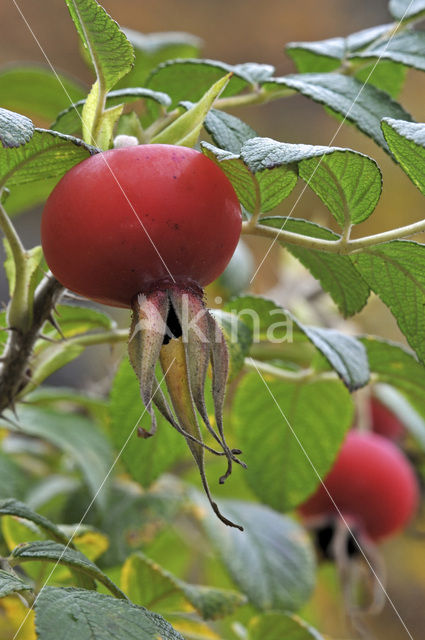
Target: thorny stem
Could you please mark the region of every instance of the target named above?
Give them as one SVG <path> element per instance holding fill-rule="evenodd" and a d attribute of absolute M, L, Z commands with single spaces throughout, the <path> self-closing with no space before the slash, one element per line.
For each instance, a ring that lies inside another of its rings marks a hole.
<path fill-rule="evenodd" d="M 365 248 L 398 239 L 403 239 L 412 235 L 425 231 L 425 218 L 415 223 L 373 235 L 351 240 L 343 236 L 334 241 L 321 239 L 300 234 L 288 231 L 283 228 L 284 224 L 281 229 L 258 224 L 251 226 L 251 221 L 242 223 L 242 233 L 251 234 L 278 240 L 290 244 L 316 250 L 345 255 L 351 254 Z"/>

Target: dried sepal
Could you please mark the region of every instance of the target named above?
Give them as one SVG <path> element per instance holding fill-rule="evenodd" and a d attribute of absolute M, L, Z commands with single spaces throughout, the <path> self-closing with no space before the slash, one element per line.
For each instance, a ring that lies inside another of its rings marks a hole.
<path fill-rule="evenodd" d="M 241 450 L 230 449 L 225 440 L 223 428 L 223 407 L 228 367 L 228 352 L 223 335 L 203 303 L 202 292 L 195 289 L 170 285 L 153 291 L 145 295 L 139 294 L 133 302 L 133 313 L 129 344 L 129 357 L 140 383 L 142 400 L 151 417 L 151 430 L 140 429 L 138 434 L 145 438 L 153 435 L 156 429 L 155 405 L 162 416 L 185 438 L 199 470 L 205 492 L 215 513 L 227 525 L 240 528 L 220 513 L 217 504 L 213 501 L 205 474 L 204 457 L 205 450 L 217 455 L 226 457 L 228 461 L 227 471 L 220 479 L 221 484 L 230 475 L 233 461 L 245 466 L 237 457 Z M 217 427 L 217 432 L 211 424 L 204 397 L 207 372 L 211 362 L 213 380 L 212 389 Z M 198 421 L 199 417 L 222 450 L 217 451 L 204 442 Z M 155 376 L 156 363 L 160 361 L 166 383 L 168 394 L 164 394 Z"/>
<path fill-rule="evenodd" d="M 158 290 L 147 295 L 139 294 L 134 300 L 132 310 L 133 310 L 128 349 L 130 361 L 140 382 L 140 391 L 142 400 L 151 418 L 151 429 L 149 430 L 139 428 L 139 436 L 146 438 L 152 436 L 155 432 L 157 427 L 155 414 L 152 404 L 152 395 L 155 381 L 155 369 L 163 342 L 169 307 L 169 299 L 166 291 Z"/>

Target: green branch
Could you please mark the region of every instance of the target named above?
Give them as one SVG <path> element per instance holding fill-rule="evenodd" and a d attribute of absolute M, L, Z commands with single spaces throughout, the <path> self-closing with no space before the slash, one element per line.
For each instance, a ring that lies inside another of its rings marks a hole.
<path fill-rule="evenodd" d="M 309 368 L 298 371 L 292 371 L 278 367 L 274 365 L 249 358 L 245 358 L 245 367 L 248 369 L 263 373 L 263 374 L 272 376 L 283 381 L 304 383 L 313 380 L 332 380 L 339 379 L 335 371 L 329 371 L 317 373 L 313 369 Z"/>
<path fill-rule="evenodd" d="M 399 239 L 404 239 L 418 233 L 425 231 L 425 219 L 417 222 L 384 232 L 356 239 L 347 240 L 344 236 L 334 241 L 321 239 L 292 232 L 285 230 L 284 226 L 280 229 L 258 224 L 253 226 L 250 221 L 242 223 L 242 233 L 265 237 L 282 242 L 310 249 L 346 255 L 356 252 L 368 247 Z"/>

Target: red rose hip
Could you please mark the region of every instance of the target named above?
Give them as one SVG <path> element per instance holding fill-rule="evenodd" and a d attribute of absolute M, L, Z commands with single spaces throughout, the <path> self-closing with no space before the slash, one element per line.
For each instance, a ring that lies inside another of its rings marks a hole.
<path fill-rule="evenodd" d="M 94 155 L 72 168 L 58 183 L 45 204 L 42 221 L 42 244 L 48 265 L 58 280 L 68 288 L 91 299 L 114 306 L 129 307 L 133 297 L 139 293 L 155 288 L 156 283 L 167 282 L 181 285 L 194 284 L 203 287 L 213 281 L 222 273 L 233 254 L 241 232 L 241 212 L 238 199 L 230 182 L 222 171 L 206 156 L 190 148 L 167 145 L 143 145 L 111 150 Z"/>
<path fill-rule="evenodd" d="M 344 517 L 370 539 L 376 541 L 391 535 L 404 527 L 412 517 L 418 505 L 419 497 L 418 483 L 412 467 L 400 449 L 389 440 L 374 433 L 351 431 L 347 436 L 334 466 L 324 481 L 327 492 L 321 484 L 318 489 L 300 508 L 300 513 L 307 518 L 315 516 L 335 515 L 337 506 Z"/>

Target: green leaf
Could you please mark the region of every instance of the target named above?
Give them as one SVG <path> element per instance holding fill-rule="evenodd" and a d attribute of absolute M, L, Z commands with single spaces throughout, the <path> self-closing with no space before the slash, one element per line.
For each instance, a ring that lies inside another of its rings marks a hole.
<path fill-rule="evenodd" d="M 66 0 L 68 8 L 83 44 L 89 54 L 96 72 L 97 78 L 102 88 L 108 91 L 113 87 L 115 83 L 128 73 L 132 67 L 134 60 L 134 54 L 132 46 L 117 24 L 95 0 Z"/>
<path fill-rule="evenodd" d="M 361 64 L 354 74 L 355 78 L 361 82 L 371 84 L 387 93 L 393 98 L 397 99 L 402 90 L 407 74 L 407 67 L 387 59 L 381 59 L 377 65 L 376 59 L 369 64 Z M 352 61 L 356 64 L 356 59 Z"/>
<path fill-rule="evenodd" d="M 197 610 L 203 619 L 208 620 L 220 618 L 231 614 L 240 606 L 245 604 L 246 600 L 242 595 L 234 591 L 189 584 L 179 579 L 164 569 L 140 552 L 130 556 L 123 565 L 121 586 L 132 602 L 163 612 L 181 610 L 187 610 L 188 605 Z"/>
<path fill-rule="evenodd" d="M 158 91 L 165 91 L 172 99 L 172 108 L 176 107 L 181 101 L 188 100 L 195 102 L 199 101 L 212 85 L 219 80 L 226 74 L 233 73 L 231 78 L 222 96 L 235 95 L 255 83 L 255 79 L 250 76 L 244 69 L 217 61 L 198 59 L 189 59 L 187 60 L 172 60 L 157 67 L 147 79 L 146 86 L 151 89 Z"/>
<path fill-rule="evenodd" d="M 397 20 L 402 20 L 413 18 L 419 18 L 425 11 L 425 0 L 390 0 L 389 5 L 389 9 L 393 17 Z"/>
<path fill-rule="evenodd" d="M 220 309 L 215 309 L 210 312 L 217 321 L 225 337 L 230 356 L 229 371 L 229 381 L 233 380 L 243 367 L 245 358 L 248 354 L 252 343 L 252 332 L 248 326 L 237 316 Z"/>
<path fill-rule="evenodd" d="M 337 37 L 326 40 L 313 42 L 292 42 L 287 44 L 285 49 L 294 62 L 299 73 L 318 72 L 330 72 L 336 70 L 340 65 L 346 51 L 346 43 L 345 38 Z"/>
<path fill-rule="evenodd" d="M 299 174 L 315 192 L 334 216 L 342 227 L 346 221 L 355 224 L 362 222 L 373 212 L 380 197 L 382 188 L 382 177 L 378 166 L 372 159 L 361 154 L 346 150 L 343 150 L 304 160 L 299 163 Z"/>
<path fill-rule="evenodd" d="M 137 427 L 150 429 L 150 416 L 143 408 L 138 380 L 128 360 L 124 358 L 115 377 L 110 396 L 110 412 L 111 418 L 110 431 L 111 439 L 117 451 L 121 452 L 120 460 L 133 479 L 146 487 L 150 486 L 161 474 L 170 469 L 177 460 L 185 456 L 186 450 L 185 441 L 178 432 L 173 429 L 161 415 L 157 414 L 158 428 L 157 433 L 151 438 L 147 439 L 137 438 Z"/>
<path fill-rule="evenodd" d="M 118 598 L 126 599 L 125 594 L 92 562 L 80 552 L 58 543 L 49 540 L 47 541 L 38 541 L 21 544 L 12 551 L 11 556 L 14 560 L 20 563 L 34 560 L 54 562 L 67 567 L 76 572 L 80 572 L 89 577 L 92 581 L 96 580 L 105 586 Z"/>
<path fill-rule="evenodd" d="M 335 217 L 342 227 L 347 219 L 352 223 L 358 223 L 366 219 L 373 211 L 379 199 L 382 186 L 382 180 L 379 168 L 371 158 L 352 150 L 328 147 L 282 143 L 269 138 L 255 137 L 247 140 L 242 146 L 239 155 L 216 151 L 211 145 L 204 145 L 204 151 L 218 163 L 232 181 L 246 208 L 250 211 L 254 209 L 257 195 L 252 186 L 246 194 L 246 175 L 240 175 L 240 158 L 257 180 L 261 201 L 260 208 L 263 213 L 275 206 L 290 193 L 296 181 L 295 167 L 298 167 L 299 174 L 317 194 Z"/>
<path fill-rule="evenodd" d="M 20 578 L 16 574 L 5 571 L 0 569 L 0 598 L 2 598 L 15 593 L 19 593 L 25 591 L 29 591 L 33 588 L 27 584 Z"/>
<path fill-rule="evenodd" d="M 202 151 L 217 164 L 230 180 L 243 206 L 250 212 L 266 212 L 275 207 L 292 192 L 297 180 L 297 175 L 291 160 L 266 164 L 267 144 L 280 144 L 275 141 L 267 138 L 254 138 L 247 141 L 242 147 L 240 154 L 234 154 L 217 148 L 207 143 L 202 143 Z"/>
<path fill-rule="evenodd" d="M 34 133 L 34 126 L 31 120 L 25 116 L 0 107 L 0 144 L 6 149 L 10 149 L 20 147 L 30 141 Z"/>
<path fill-rule="evenodd" d="M 344 317 L 350 316 L 360 311 L 369 299 L 370 288 L 348 256 L 313 250 L 281 242 L 281 244 L 305 266 L 320 283 L 324 290 L 329 293 L 340 311 Z M 261 219 L 261 224 L 308 236 L 330 240 L 338 240 L 339 236 L 330 230 L 309 221 L 294 218 L 270 217 Z"/>
<path fill-rule="evenodd" d="M 131 89 L 127 88 L 111 91 L 107 94 L 105 104 L 107 108 L 123 104 L 129 104 L 141 100 L 151 100 L 164 107 L 168 107 L 172 101 L 167 94 L 150 90 L 145 88 L 136 87 Z M 81 115 L 86 99 L 82 99 L 68 107 L 58 114 L 56 119 L 51 126 L 52 129 L 67 134 L 74 134 L 81 131 L 82 117 Z"/>
<path fill-rule="evenodd" d="M 86 52 L 94 68 L 96 79 L 87 98 L 82 111 L 82 125 L 83 139 L 90 142 L 94 141 L 102 148 L 108 148 L 112 137 L 112 132 L 114 125 L 123 110 L 118 106 L 105 111 L 104 103 L 107 92 L 111 90 L 115 84 L 129 72 L 134 62 L 134 52 L 132 46 L 117 24 L 95 0 L 65 0 Z"/>
<path fill-rule="evenodd" d="M 155 535 L 171 522 L 174 522 L 183 506 L 183 498 L 180 485 L 175 481 L 175 477 L 169 476 L 166 481 L 162 480 L 155 490 L 143 492 L 135 491 L 133 483 L 114 483 L 108 495 L 108 503 L 101 515 L 100 528 L 108 535 L 109 546 L 102 558 L 102 565 L 108 567 L 120 565 L 125 561 L 127 557 L 143 544 L 151 542 L 153 533 Z"/>
<path fill-rule="evenodd" d="M 233 406 L 233 414 L 238 445 L 243 450 L 247 468 L 244 477 L 252 490 L 263 502 L 280 511 L 286 511 L 299 505 L 312 493 L 331 467 L 353 418 L 353 406 L 348 392 L 340 382 L 325 380 L 306 383 L 284 383 L 280 381 L 267 381 L 254 372 L 245 377 L 238 387 Z"/>
<path fill-rule="evenodd" d="M 40 593 L 35 604 L 37 637 L 41 640 L 57 640 L 57 630 L 60 629 L 70 637 L 82 640 L 160 640 L 183 640 L 183 636 L 173 629 L 162 617 L 143 608 L 122 600 L 118 600 L 110 596 L 80 589 L 46 587 Z"/>
<path fill-rule="evenodd" d="M 56 320 L 60 328 L 63 335 L 67 338 L 86 333 L 96 329 L 110 330 L 116 328 L 116 322 L 106 313 L 97 309 L 75 305 L 71 305 L 59 304 L 56 308 Z M 60 339 L 60 335 L 53 326 L 44 327 L 44 334 L 54 339 Z"/>
<path fill-rule="evenodd" d="M 198 56 L 203 42 L 197 36 L 182 32 L 164 32 L 144 34 L 130 29 L 123 29 L 123 31 L 135 50 L 135 63 L 133 68 L 126 77 L 124 81 L 120 81 L 119 85 L 130 87 L 134 87 L 143 86 L 151 70 L 155 68 L 160 64 L 169 60 L 189 58 L 194 58 Z"/>
<path fill-rule="evenodd" d="M 15 462 L 11 456 L 4 453 L 0 449 L 0 500 L 14 496 L 20 499 L 24 497 L 26 492 L 33 480 L 26 469 Z"/>
<path fill-rule="evenodd" d="M 29 142 L 23 146 L 15 149 L 0 150 L 0 185 L 5 186 L 11 190 L 24 184 L 46 179 L 55 178 L 57 182 L 66 172 L 79 162 L 97 152 L 98 150 L 85 144 L 80 140 L 72 137 L 46 130 L 37 129 Z"/>
<path fill-rule="evenodd" d="M 397 120 L 386 118 L 381 123 L 383 132 L 389 147 L 392 153 L 403 169 L 412 181 L 420 190 L 425 196 L 425 124 L 419 123 L 412 123 L 401 120 Z"/>
<path fill-rule="evenodd" d="M 421 361 L 425 363 L 425 317 L 424 313 L 425 301 L 425 246 L 411 241 L 392 241 L 369 248 L 353 255 L 351 259 L 370 287 L 390 309 L 409 344 L 416 352 Z"/>
<path fill-rule="evenodd" d="M 366 350 L 360 341 L 353 337 L 332 329 L 305 326 L 297 321 L 298 326 L 315 346 L 325 357 L 331 366 L 337 373 L 346 386 L 350 391 L 354 391 L 368 384 L 370 376 L 369 368 Z"/>
<path fill-rule="evenodd" d="M 2 106 L 11 110 L 25 113 L 34 118 L 42 119 L 47 123 L 51 122 L 59 112 L 68 107 L 71 102 L 76 102 L 84 97 L 86 90 L 74 80 L 62 74 L 55 74 L 50 69 L 39 66 L 24 65 L 26 66 L 11 66 L 4 68 L 0 71 L 0 93 L 2 101 Z"/>
<path fill-rule="evenodd" d="M 393 387 L 385 384 L 376 384 L 373 389 L 373 395 L 395 415 L 425 451 L 425 419 L 412 406 L 405 396 Z"/>
<path fill-rule="evenodd" d="M 25 393 L 33 391 L 45 380 L 56 371 L 75 359 L 81 355 L 86 347 L 64 340 L 60 340 L 54 343 L 49 343 L 45 341 L 40 341 L 37 350 L 32 359 L 32 372 L 31 379 L 25 387 Z"/>
<path fill-rule="evenodd" d="M 80 415 L 67 414 L 38 408 L 20 407 L 17 413 L 17 419 L 11 416 L 11 420 L 17 420 L 19 425 L 19 431 L 35 437 L 43 438 L 70 456 L 81 470 L 89 489 L 100 505 L 104 503 L 106 496 L 105 486 L 99 493 L 101 486 L 109 475 L 112 462 L 112 455 L 108 442 L 104 436 L 92 421 Z M 2 423 L 5 428 L 10 429 L 11 425 L 7 423 Z"/>
<path fill-rule="evenodd" d="M 377 39 L 390 32 L 394 25 L 392 24 L 385 24 L 366 29 L 352 34 L 346 37 L 336 37 L 319 41 L 307 42 L 294 42 L 290 43 L 286 46 L 286 50 L 289 55 L 294 61 L 300 73 L 315 72 L 328 72 L 333 71 L 339 67 L 342 63 L 344 58 L 350 53 L 363 48 L 371 44 Z"/>
<path fill-rule="evenodd" d="M 59 407 L 66 405 L 72 405 L 89 413 L 101 423 L 107 423 L 109 416 L 107 402 L 102 398 L 80 393 L 72 388 L 55 386 L 50 387 L 46 385 L 27 395 L 25 401 L 31 405 Z"/>
<path fill-rule="evenodd" d="M 32 375 L 31 380 L 26 388 L 27 392 L 34 389 L 49 376 L 57 370 L 80 355 L 85 347 L 67 340 L 73 337 L 84 334 L 94 329 L 104 329 L 109 330 L 115 328 L 116 323 L 106 314 L 88 307 L 82 307 L 67 305 L 59 305 L 56 310 L 57 314 L 56 320 L 61 329 L 61 335 L 52 325 L 46 325 L 43 329 L 43 335 L 46 339 L 37 340 L 32 360 Z"/>
<path fill-rule="evenodd" d="M 368 355 L 371 371 L 378 382 L 386 383 L 397 389 L 407 398 L 409 402 L 420 415 L 425 419 L 425 368 L 416 359 L 412 353 L 408 351 L 401 345 L 376 338 L 363 338 L 362 341 L 366 348 Z"/>
<path fill-rule="evenodd" d="M 421 31 L 406 31 L 395 36 L 390 40 L 382 40 L 374 46 L 370 47 L 365 51 L 355 53 L 355 59 L 377 58 L 380 60 L 390 60 L 404 65 L 410 67 L 425 71 L 425 56 L 424 52 L 425 44 L 425 33 Z"/>
<path fill-rule="evenodd" d="M 211 109 L 206 116 L 204 123 L 204 127 L 211 137 L 215 145 L 232 153 L 237 154 L 239 153 L 243 144 L 251 138 L 257 137 L 256 132 L 248 125 L 238 118 L 225 112 L 215 109 Z"/>
<path fill-rule="evenodd" d="M 389 117 L 407 120 L 412 120 L 411 116 L 396 102 L 386 93 L 369 84 L 365 85 L 355 78 L 336 73 L 329 74 L 317 73 L 291 75 L 280 78 L 273 81 L 274 85 L 279 84 L 295 90 L 319 103 L 323 104 L 344 117 L 347 121 L 351 122 L 361 131 L 370 137 L 387 152 L 388 147 L 380 128 L 380 121 L 385 117 Z"/>
<path fill-rule="evenodd" d="M 0 501 L 0 516 L 15 516 L 32 522 L 45 532 L 48 537 L 57 542 L 68 544 L 68 538 L 58 527 L 45 517 L 35 512 L 23 503 L 12 498 Z"/>
<path fill-rule="evenodd" d="M 193 498 L 199 506 L 197 514 L 202 523 L 207 535 L 214 544 L 223 562 L 234 581 L 255 607 L 261 610 L 297 610 L 307 601 L 313 588 L 315 563 L 313 550 L 306 532 L 294 521 L 260 504 L 233 500 L 221 500 L 221 506 L 225 515 L 244 525 L 244 531 L 223 527 L 209 510 L 204 498 L 197 494 Z"/>
<path fill-rule="evenodd" d="M 61 530 L 70 538 L 72 537 L 73 543 L 78 551 L 91 561 L 95 561 L 100 556 L 107 550 L 109 544 L 107 536 L 90 525 L 78 524 L 78 526 L 70 525 L 60 525 Z"/>
<path fill-rule="evenodd" d="M 191 147 L 195 145 L 202 127 L 205 117 L 215 101 L 223 91 L 229 82 L 230 75 L 228 74 L 213 84 L 197 103 L 192 106 L 158 134 L 152 138 L 151 143 L 162 143 L 179 145 Z"/>
<path fill-rule="evenodd" d="M 273 612 L 264 614 L 255 617 L 251 619 L 248 627 L 248 636 L 247 640 L 280 640 L 325 640 L 318 632 L 308 625 L 297 616 L 286 615 L 282 613 Z"/>

